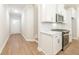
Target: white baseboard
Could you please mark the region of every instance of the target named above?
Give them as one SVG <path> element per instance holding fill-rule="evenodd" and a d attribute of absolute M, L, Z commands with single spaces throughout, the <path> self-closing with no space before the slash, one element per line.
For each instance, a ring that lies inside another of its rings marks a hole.
<path fill-rule="evenodd" d="M 69 41 L 71 44 L 72 40 L 78 40 L 78 37 L 73 37 L 75 38 L 70 38 Z"/>
<path fill-rule="evenodd" d="M 34 37 L 34 38 L 38 38 L 38 37 L 37 33 Z"/>
<path fill-rule="evenodd" d="M 4 42 L 0 50 L 0 55 L 2 52 L 2 51 L 6 44 L 8 40 L 9 36 L 10 35 L 8 35 L 6 40 Z"/>
<path fill-rule="evenodd" d="M 52 52 L 47 53 L 42 49 L 39 47 L 38 48 L 37 47 L 38 51 L 42 52 L 41 51 L 46 55 L 57 55 Z"/>
<path fill-rule="evenodd" d="M 41 52 L 42 51 L 46 56 L 47 54 L 44 50 L 39 47 L 37 48 L 39 52 L 40 51 Z"/>
<path fill-rule="evenodd" d="M 77 40 L 79 40 L 79 37 L 76 37 Z"/>
<path fill-rule="evenodd" d="M 34 41 L 38 43 L 38 41 L 34 39 L 27 39 L 22 33 L 22 35 L 26 41 Z"/>
<path fill-rule="evenodd" d="M 75 38 L 71 38 L 77 40 L 78 40 L 78 37 L 73 37 Z"/>

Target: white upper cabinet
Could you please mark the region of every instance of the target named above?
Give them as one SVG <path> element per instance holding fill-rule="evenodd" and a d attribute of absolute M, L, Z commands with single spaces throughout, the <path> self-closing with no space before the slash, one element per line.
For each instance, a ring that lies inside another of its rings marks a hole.
<path fill-rule="evenodd" d="M 65 16 L 65 13 L 64 4 L 46 4 L 42 5 L 42 22 L 56 22 L 56 14 L 61 14 L 59 15 Z"/>
<path fill-rule="evenodd" d="M 56 13 L 62 15 L 64 15 L 64 5 L 62 4 L 57 4 L 56 7 Z"/>
<path fill-rule="evenodd" d="M 46 5 L 42 5 L 42 13 L 43 17 L 42 15 L 42 21 L 45 22 L 55 22 L 55 20 L 56 16 L 55 18 L 56 10 L 56 5 L 54 4 L 55 5 L 51 4 L 44 4 Z"/>

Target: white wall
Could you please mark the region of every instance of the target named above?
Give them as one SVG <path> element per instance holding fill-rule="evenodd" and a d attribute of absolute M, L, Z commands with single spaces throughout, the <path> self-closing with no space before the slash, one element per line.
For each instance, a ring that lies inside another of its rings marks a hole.
<path fill-rule="evenodd" d="M 37 38 L 38 36 L 38 6 L 36 5 L 34 5 L 34 37 Z"/>
<path fill-rule="evenodd" d="M 8 22 L 6 18 L 7 18 L 6 14 L 7 16 L 6 10 L 4 5 L 0 5 L 0 54 L 5 44 L 7 39 L 8 39 L 9 33 L 8 26 Z"/>
<path fill-rule="evenodd" d="M 77 10 L 77 36 L 79 39 L 79 7 Z"/>
<path fill-rule="evenodd" d="M 26 40 L 31 41 L 32 41 L 32 40 L 34 37 L 34 9 L 33 5 L 30 5 L 26 6 L 26 7 L 24 11 L 24 14 L 22 16 L 22 34 L 25 38 Z"/>

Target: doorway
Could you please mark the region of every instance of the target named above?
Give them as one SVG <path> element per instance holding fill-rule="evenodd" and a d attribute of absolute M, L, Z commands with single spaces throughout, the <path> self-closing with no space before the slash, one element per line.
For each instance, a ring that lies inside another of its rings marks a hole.
<path fill-rule="evenodd" d="M 21 14 L 10 13 L 9 15 L 10 17 L 9 16 L 10 24 L 10 34 L 16 34 L 21 33 Z"/>
<path fill-rule="evenodd" d="M 76 20 L 73 16 L 72 18 L 72 38 L 75 39 L 76 39 L 77 30 L 75 29 L 77 29 L 77 25 Z"/>

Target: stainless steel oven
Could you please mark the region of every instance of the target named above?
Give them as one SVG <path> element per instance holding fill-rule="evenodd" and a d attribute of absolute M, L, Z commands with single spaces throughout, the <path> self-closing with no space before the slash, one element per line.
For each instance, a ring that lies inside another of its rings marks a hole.
<path fill-rule="evenodd" d="M 66 49 L 68 47 L 69 43 L 69 31 L 64 31 L 66 32 L 62 32 L 62 50 Z"/>

